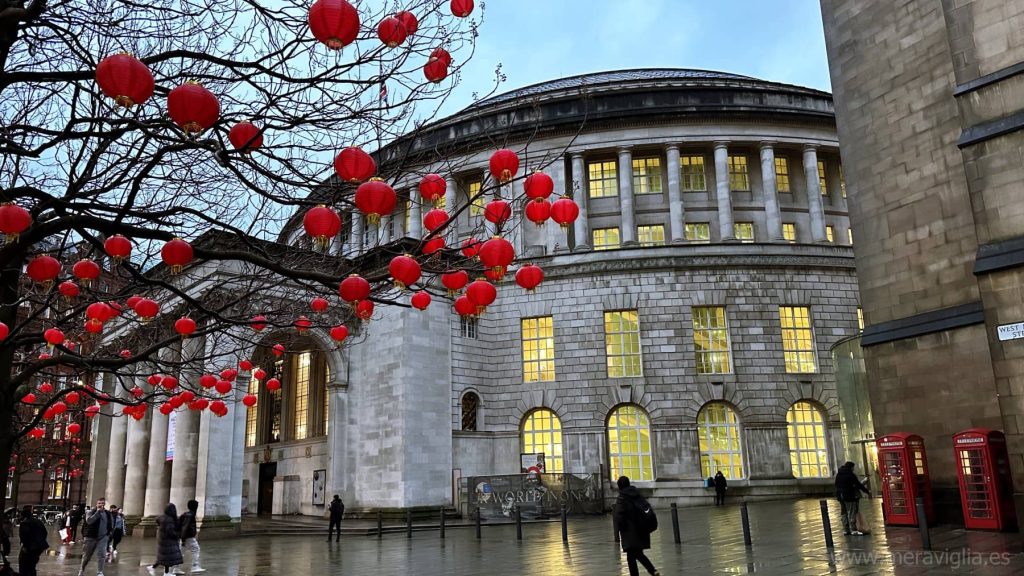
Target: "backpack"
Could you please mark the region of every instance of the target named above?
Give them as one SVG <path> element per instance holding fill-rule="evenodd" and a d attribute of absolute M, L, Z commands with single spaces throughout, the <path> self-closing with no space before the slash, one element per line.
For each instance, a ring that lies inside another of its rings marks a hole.
<path fill-rule="evenodd" d="M 657 530 L 658 526 L 658 522 L 656 514 L 651 505 L 643 498 L 638 498 L 633 501 L 634 508 L 631 520 L 640 529 L 649 534 Z"/>

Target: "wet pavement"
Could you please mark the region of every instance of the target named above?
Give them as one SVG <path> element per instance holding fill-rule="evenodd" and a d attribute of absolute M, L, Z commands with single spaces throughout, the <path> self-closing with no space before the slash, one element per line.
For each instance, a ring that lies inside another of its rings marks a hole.
<path fill-rule="evenodd" d="M 837 574 L 842 576 L 969 574 L 996 576 L 1024 574 L 1024 558 L 1021 535 L 966 531 L 945 526 L 932 530 L 932 553 L 923 552 L 917 528 L 882 528 L 879 501 L 863 500 L 862 508 L 873 530 L 870 536 L 843 536 L 836 503 L 830 503 L 835 543 L 834 555 L 826 548 L 818 500 L 750 503 L 751 548 L 744 546 L 739 506 L 680 508 L 681 544 L 674 544 L 669 510 L 659 510 L 659 530 L 652 535 L 652 550 L 647 554 L 664 576 L 688 574 L 762 574 L 770 576 L 796 574 Z M 484 526 L 481 540 L 476 540 L 473 526 L 449 526 L 442 541 L 437 531 L 417 530 L 409 540 L 404 532 L 386 533 L 379 539 L 375 536 L 345 534 L 340 543 L 327 543 L 324 536 L 258 535 L 201 542 L 203 563 L 209 576 L 409 575 L 422 576 L 528 575 L 535 576 L 576 575 L 591 576 L 628 574 L 624 558 L 613 539 L 610 516 L 570 518 L 568 544 L 563 544 L 559 522 L 524 523 L 522 541 L 517 541 L 514 525 Z M 144 575 L 155 554 L 155 541 L 129 538 L 122 543 L 117 561 L 104 569 L 105 576 Z M 39 564 L 39 575 L 76 576 L 81 558 L 81 545 L 55 547 Z M 347 528 L 360 529 L 376 523 L 352 522 Z M 95 575 L 95 562 L 85 573 Z"/>

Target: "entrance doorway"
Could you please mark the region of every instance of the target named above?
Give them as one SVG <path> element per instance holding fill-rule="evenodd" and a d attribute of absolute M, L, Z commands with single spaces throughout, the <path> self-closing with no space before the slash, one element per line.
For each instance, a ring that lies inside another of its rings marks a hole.
<path fill-rule="evenodd" d="M 273 487 L 274 479 L 277 474 L 277 462 L 260 463 L 259 474 L 258 497 L 258 514 L 272 514 L 273 498 Z"/>

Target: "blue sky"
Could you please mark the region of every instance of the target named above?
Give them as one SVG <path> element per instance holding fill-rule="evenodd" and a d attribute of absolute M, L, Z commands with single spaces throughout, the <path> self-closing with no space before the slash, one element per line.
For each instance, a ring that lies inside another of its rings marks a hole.
<path fill-rule="evenodd" d="M 441 112 L 447 116 L 472 102 L 472 92 L 486 92 L 492 80 L 494 67 L 500 62 L 508 79 L 499 90 L 503 92 L 542 81 L 589 72 L 627 68 L 658 67 L 698 68 L 725 71 L 830 91 L 819 0 L 572 0 L 488 0 L 476 54 L 464 70 L 461 84 Z"/>

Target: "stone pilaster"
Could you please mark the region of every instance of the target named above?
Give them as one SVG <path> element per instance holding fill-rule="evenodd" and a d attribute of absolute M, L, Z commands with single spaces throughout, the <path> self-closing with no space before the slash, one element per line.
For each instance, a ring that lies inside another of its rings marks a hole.
<path fill-rule="evenodd" d="M 91 427 L 92 441 L 93 445 L 98 447 L 107 446 L 108 450 L 93 450 L 89 464 L 89 479 L 85 497 L 85 502 L 94 502 L 99 496 L 104 496 L 108 485 L 108 477 L 112 421 L 104 414 L 95 417 L 85 423 Z M 108 393 L 112 388 L 109 384 L 114 378 L 110 375 L 103 375 L 103 381 L 97 388 Z"/>
<path fill-rule="evenodd" d="M 447 245 L 456 245 L 459 237 L 459 231 L 458 222 L 455 214 L 459 204 L 458 199 L 458 186 L 457 181 L 450 177 L 446 179 L 445 204 L 445 208 L 449 215 L 449 221 L 445 235 L 448 239 Z"/>
<path fill-rule="evenodd" d="M 807 199 L 810 216 L 811 235 L 814 242 L 827 242 L 826 226 L 820 184 L 818 177 L 816 147 L 809 145 L 803 148 L 803 167 L 805 176 Z"/>
<path fill-rule="evenodd" d="M 685 211 L 680 184 L 680 154 L 679 147 L 675 144 L 666 146 L 668 192 L 670 216 L 670 241 L 677 244 L 685 242 Z"/>
<path fill-rule="evenodd" d="M 152 417 L 151 410 L 147 410 L 146 415 L 140 420 L 128 417 L 127 432 L 126 464 L 123 505 L 126 520 L 129 530 L 141 519 L 144 513 L 145 497 L 147 484 L 150 441 L 150 421 Z M 145 374 L 136 377 L 136 383 L 141 386 L 147 386 Z"/>
<path fill-rule="evenodd" d="M 154 519 L 163 513 L 166 506 L 170 501 L 169 486 L 169 475 L 170 471 L 166 458 L 166 452 L 169 418 L 154 408 L 150 412 L 149 421 L 150 425 L 147 476 L 145 482 L 145 494 L 143 512 L 143 517 L 133 535 L 155 535 L 156 524 Z"/>
<path fill-rule="evenodd" d="M 172 463 L 171 478 L 170 501 L 181 507 L 190 499 L 194 499 L 196 491 L 196 477 L 198 462 L 199 416 L 197 412 L 186 409 L 178 412 L 175 418 L 174 449 L 174 458 Z M 203 337 L 192 337 L 183 342 L 183 358 L 184 362 L 181 374 L 181 382 L 195 386 L 203 372 L 202 356 L 205 342 Z"/>
<path fill-rule="evenodd" d="M 583 251 L 590 250 L 590 232 L 588 218 L 588 193 L 585 178 L 585 164 L 582 154 L 575 153 L 571 155 L 572 177 L 571 192 L 574 199 L 579 208 L 579 215 L 574 224 L 575 246 L 573 251 Z"/>
<path fill-rule="evenodd" d="M 775 160 L 773 146 L 769 141 L 760 144 L 761 171 L 766 215 L 766 222 L 769 241 L 776 242 L 783 241 L 781 216 L 777 194 Z"/>
<path fill-rule="evenodd" d="M 328 476 L 326 482 L 326 499 L 331 500 L 334 494 L 342 495 L 343 501 L 353 502 L 354 495 L 348 492 L 349 486 L 348 479 L 349 475 L 348 464 L 348 428 L 346 424 L 348 420 L 348 387 L 346 382 L 331 381 L 326 388 L 329 396 L 329 420 L 331 424 L 328 431 L 328 449 L 331 456 L 328 463 Z"/>
<path fill-rule="evenodd" d="M 409 230 L 405 231 L 407 236 L 418 239 L 422 237 L 422 226 L 421 199 L 416 188 L 409 189 L 410 205 Z"/>
<path fill-rule="evenodd" d="M 731 197 L 731 188 L 729 178 L 728 153 L 728 142 L 714 142 L 714 153 L 716 184 L 716 194 L 721 241 L 735 241 L 735 236 Z"/>
<path fill-rule="evenodd" d="M 634 208 L 632 157 L 630 148 L 623 147 L 618 150 L 618 167 L 620 210 L 620 235 L 622 246 L 628 246 L 637 245 Z"/>
<path fill-rule="evenodd" d="M 363 218 L 360 212 L 354 210 L 350 215 L 350 220 L 351 224 L 350 229 L 350 236 L 349 245 L 353 255 L 357 255 L 363 251 Z"/>

